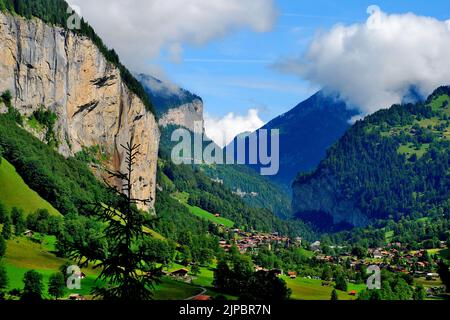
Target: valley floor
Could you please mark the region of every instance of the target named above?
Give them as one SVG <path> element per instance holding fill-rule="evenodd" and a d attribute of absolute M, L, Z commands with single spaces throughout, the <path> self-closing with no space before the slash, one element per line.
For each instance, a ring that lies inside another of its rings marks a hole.
<path fill-rule="evenodd" d="M 68 261 L 58 257 L 54 254 L 56 238 L 52 236 L 42 236 L 35 234 L 33 238 L 21 237 L 16 237 L 11 240 L 7 241 L 7 251 L 4 261 L 9 279 L 7 291 L 24 288 L 22 280 L 25 273 L 30 269 L 37 271 L 43 275 L 44 291 L 46 293 L 49 277 L 54 273 L 58 272 L 61 266 Z M 201 267 L 198 275 L 185 278 L 173 278 L 169 276 L 164 276 L 161 283 L 156 286 L 154 300 L 182 300 L 190 298 L 195 299 L 196 295 L 202 294 L 213 297 L 222 295 L 214 290 L 213 284 L 215 264 L 208 267 Z M 291 279 L 284 276 L 283 278 L 292 292 L 291 300 L 329 300 L 333 286 L 322 286 L 322 281 L 304 278 Z M 66 299 L 72 294 L 79 294 L 88 299 L 92 298 L 90 294 L 92 289 L 96 284 L 96 278 L 99 272 L 91 268 L 81 270 L 87 277 L 81 281 L 81 290 L 66 291 Z M 339 290 L 338 295 L 341 300 L 353 300 L 357 298 Z M 170 268 L 164 269 L 168 274 L 184 267 L 174 263 Z M 362 285 L 349 285 L 349 291 L 354 290 L 360 291 L 364 289 Z M 228 295 L 223 295 L 229 300 L 234 300 L 238 298 Z M 44 298 L 51 298 L 45 294 Z"/>

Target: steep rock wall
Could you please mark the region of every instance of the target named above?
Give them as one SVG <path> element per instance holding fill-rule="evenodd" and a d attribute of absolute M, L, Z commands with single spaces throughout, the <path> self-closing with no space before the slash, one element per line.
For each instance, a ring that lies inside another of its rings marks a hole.
<path fill-rule="evenodd" d="M 198 133 L 202 133 L 204 125 L 203 110 L 204 109 L 202 101 L 197 99 L 190 103 L 185 104 L 178 107 L 170 109 L 160 118 L 159 123 L 160 126 L 165 127 L 169 125 L 175 125 L 183 127 L 188 129 L 193 132 Z M 196 129 L 195 126 L 196 122 L 202 123 Z"/>
<path fill-rule="evenodd" d="M 152 209 L 155 197 L 157 158 L 160 133 L 154 115 L 147 111 L 141 100 L 127 88 L 120 76 L 120 71 L 105 59 L 93 42 L 86 37 L 75 34 L 62 28 L 47 25 L 37 18 L 29 20 L 0 13 L 0 92 L 10 90 L 13 94 L 15 106 L 23 116 L 28 117 L 36 110 L 42 107 L 51 110 L 56 113 L 58 119 L 54 129 L 59 142 L 58 151 L 66 157 L 72 156 L 86 147 L 99 146 L 107 156 L 106 168 L 110 170 L 125 170 L 124 152 L 120 145 L 127 143 L 132 138 L 133 143 L 141 145 L 134 173 L 134 197 L 151 200 L 150 205 L 140 206 L 146 210 Z M 110 181 L 120 187 L 121 181 Z M 108 174 L 101 173 L 105 179 Z"/>

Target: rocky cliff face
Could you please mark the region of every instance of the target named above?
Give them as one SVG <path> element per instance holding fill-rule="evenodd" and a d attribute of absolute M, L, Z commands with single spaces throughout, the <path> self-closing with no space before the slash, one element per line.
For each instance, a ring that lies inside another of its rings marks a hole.
<path fill-rule="evenodd" d="M 159 125 L 163 127 L 170 125 L 174 125 L 184 127 L 195 133 L 201 134 L 203 130 L 204 125 L 203 110 L 203 102 L 197 99 L 190 103 L 185 104 L 180 106 L 176 108 L 170 109 L 164 114 L 162 116 L 159 121 Z M 195 126 L 196 121 L 202 124 L 201 125 Z"/>
<path fill-rule="evenodd" d="M 0 92 L 10 90 L 13 94 L 15 106 L 23 116 L 28 117 L 36 110 L 43 107 L 54 112 L 58 119 L 54 128 L 58 142 L 58 151 L 65 156 L 71 156 L 86 147 L 99 146 L 106 156 L 105 168 L 112 170 L 125 170 L 124 152 L 120 144 L 125 144 L 132 138 L 133 143 L 140 144 L 140 152 L 134 174 L 135 184 L 134 197 L 148 199 L 153 203 L 155 198 L 156 174 L 159 139 L 159 129 L 154 116 L 146 110 L 141 100 L 128 89 L 122 80 L 118 69 L 107 61 L 92 41 L 87 38 L 57 27 L 48 26 L 38 19 L 29 20 L 0 13 Z M 146 210 L 151 209 L 153 205 L 141 207 Z M 41 138 L 38 133 L 29 128 L 31 132 Z M 119 187 L 121 181 L 113 181 Z"/>
<path fill-rule="evenodd" d="M 198 96 L 172 83 L 162 81 L 152 76 L 144 74 L 139 74 L 135 77 L 140 81 L 149 97 L 156 109 L 159 119 L 159 125 L 164 128 L 170 125 L 178 126 L 186 128 L 195 133 L 202 133 L 197 131 L 202 130 L 204 122 L 203 114 L 204 108 L 202 99 Z M 202 126 L 194 127 L 195 122 L 200 122 Z"/>
<path fill-rule="evenodd" d="M 310 184 L 293 183 L 293 204 L 292 202 L 293 211 L 296 217 L 312 223 L 325 229 L 340 224 L 362 227 L 368 224 L 369 220 L 355 205 L 352 201 L 340 199 L 337 191 L 338 187 L 334 177 L 328 177 L 328 179 L 319 179 Z"/>

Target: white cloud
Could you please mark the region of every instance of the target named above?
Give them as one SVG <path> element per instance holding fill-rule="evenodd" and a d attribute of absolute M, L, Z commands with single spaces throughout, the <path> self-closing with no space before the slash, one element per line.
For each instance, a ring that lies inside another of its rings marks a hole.
<path fill-rule="evenodd" d="M 172 82 L 168 80 L 162 81 L 164 80 L 157 79 L 153 77 L 148 77 L 150 78 L 143 78 L 139 80 L 141 81 L 156 94 L 166 97 L 170 96 L 171 95 L 182 95 L 183 93 L 182 89 L 178 86 Z"/>
<path fill-rule="evenodd" d="M 266 32 L 272 29 L 277 14 L 273 0 L 216 0 L 210 1 L 198 0 L 69 0 L 70 4 L 80 6 L 82 14 L 109 46 L 115 48 L 127 65 L 135 69 L 142 68 L 144 61 L 150 58 L 158 57 L 162 50 L 168 54 L 170 59 L 179 61 L 182 53 L 184 44 L 195 45 L 201 45 L 218 38 L 225 36 L 231 32 L 245 28 L 249 28 L 256 32 Z"/>
<path fill-rule="evenodd" d="M 288 59 L 279 63 L 277 67 L 289 73 L 297 74 L 313 83 L 339 92 L 350 104 L 360 107 L 363 114 L 368 114 L 402 101 L 412 87 L 424 96 L 429 95 L 437 86 L 450 84 L 450 21 L 441 21 L 430 17 L 418 16 L 412 13 L 400 14 L 388 14 L 383 12 L 376 6 L 368 7 L 369 19 L 364 23 L 354 24 L 349 26 L 337 25 L 327 32 L 318 34 L 303 57 Z"/>
<path fill-rule="evenodd" d="M 249 109 L 247 115 L 242 116 L 231 113 L 222 118 L 215 117 L 205 114 L 205 127 L 206 135 L 220 146 L 223 147 L 227 145 L 239 134 L 247 132 L 253 132 L 265 125 L 264 123 L 260 118 L 258 109 Z"/>

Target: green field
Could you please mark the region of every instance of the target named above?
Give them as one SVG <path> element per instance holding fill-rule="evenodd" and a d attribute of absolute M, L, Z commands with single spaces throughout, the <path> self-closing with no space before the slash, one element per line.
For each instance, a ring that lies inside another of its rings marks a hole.
<path fill-rule="evenodd" d="M 65 259 L 59 258 L 47 251 L 48 247 L 48 244 L 35 243 L 27 238 L 21 237 L 22 238 L 17 238 L 7 241 L 7 249 L 4 261 L 5 264 L 27 269 L 35 269 L 57 271 L 66 261 Z"/>
<path fill-rule="evenodd" d="M 216 216 L 198 207 L 194 207 L 186 204 L 186 205 L 191 213 L 201 218 L 209 221 L 216 224 L 222 225 L 226 227 L 231 228 L 234 226 L 234 222 L 228 219 L 220 217 L 216 217 Z"/>
<path fill-rule="evenodd" d="M 213 268 L 200 268 L 200 272 L 193 281 L 193 284 L 203 287 L 208 288 L 213 288 L 214 271 Z"/>
<path fill-rule="evenodd" d="M 450 97 L 448 95 L 444 94 L 436 98 L 431 102 L 431 106 L 434 111 L 438 111 L 440 110 L 442 106 L 445 101 L 449 102 L 450 101 Z"/>
<path fill-rule="evenodd" d="M 307 250 L 302 247 L 298 248 L 297 247 L 296 251 L 301 257 L 309 259 L 313 257 L 315 254 L 314 252 Z"/>
<path fill-rule="evenodd" d="M 34 241 L 24 237 L 17 238 L 7 241 L 7 251 L 3 262 L 7 271 L 9 282 L 7 290 L 18 289 L 23 289 L 23 277 L 26 272 L 33 269 L 43 275 L 44 288 L 45 298 L 49 298 L 47 295 L 47 285 L 49 277 L 54 273 L 59 272 L 59 268 L 68 261 L 65 259 L 56 257 L 52 252 L 56 242 L 56 237 L 50 236 L 35 234 Z M 169 277 L 162 277 L 162 283 L 156 286 L 154 298 L 158 300 L 182 300 L 198 294 L 202 291 L 203 285 L 211 284 L 214 272 L 210 271 L 205 276 L 205 281 L 200 284 L 190 284 L 173 280 Z M 86 278 L 81 281 L 81 290 L 66 291 L 67 296 L 72 293 L 78 293 L 89 298 L 91 294 L 91 290 L 95 287 L 98 271 L 90 267 L 81 269 L 86 274 Z M 183 267 L 174 263 L 168 271 L 173 271 Z"/>
<path fill-rule="evenodd" d="M 408 157 L 409 157 L 415 154 L 419 160 L 421 158 L 427 153 L 430 146 L 429 144 L 422 144 L 419 150 L 415 149 L 413 145 L 409 143 L 405 145 L 400 145 L 397 152 Z"/>
<path fill-rule="evenodd" d="M 390 230 L 392 231 L 389 231 L 385 232 L 385 238 L 386 242 L 389 242 L 387 243 L 391 242 L 394 236 L 394 231 Z"/>
<path fill-rule="evenodd" d="M 9 280 L 8 290 L 15 289 L 23 289 L 24 284 L 22 279 L 23 279 L 25 273 L 31 269 L 24 268 L 18 268 L 18 267 L 6 264 L 5 265 Z M 75 293 L 87 296 L 91 295 L 91 290 L 96 284 L 96 277 L 88 274 L 86 278 L 81 280 L 81 288 L 78 290 L 66 290 L 66 296 Z M 44 291 L 43 289 L 44 298 L 50 298 L 47 292 L 47 287 L 50 276 L 59 270 L 36 269 L 32 269 L 40 273 L 43 277 Z"/>
<path fill-rule="evenodd" d="M 199 287 L 191 284 L 173 280 L 169 277 L 163 277 L 162 283 L 156 286 L 156 290 L 154 295 L 154 299 L 159 300 L 183 300 L 196 295 L 200 294 L 203 290 Z"/>
<path fill-rule="evenodd" d="M 285 280 L 288 286 L 292 291 L 291 299 L 296 300 L 331 300 L 331 294 L 333 290 L 333 286 L 322 286 L 322 281 L 318 280 L 302 278 L 290 279 L 289 277 L 283 276 L 282 279 Z M 359 292 L 364 289 L 364 285 L 360 285 L 348 284 L 348 292 L 338 291 L 339 300 L 354 300 L 358 297 L 351 296 L 347 293 L 353 290 Z"/>
<path fill-rule="evenodd" d="M 34 191 L 28 187 L 12 165 L 6 160 L 2 158 L 0 164 L 0 201 L 8 208 L 16 207 L 24 210 L 24 214 L 26 215 L 39 209 L 47 209 L 52 215 L 61 215 L 52 205 L 42 198 Z"/>
<path fill-rule="evenodd" d="M 200 208 L 199 207 L 191 206 L 187 203 L 189 196 L 190 195 L 184 192 L 182 193 L 176 193 L 172 195 L 172 196 L 183 204 L 188 208 L 190 212 L 198 217 L 209 221 L 216 224 L 225 226 L 226 227 L 231 228 L 234 226 L 234 222 L 228 219 L 221 217 L 216 217 L 215 215 Z"/>
<path fill-rule="evenodd" d="M 25 237 L 11 239 L 7 243 L 7 249 L 5 257 L 3 261 L 7 271 L 9 280 L 8 290 L 15 289 L 23 289 L 23 284 L 22 280 L 25 273 L 30 270 L 34 270 L 43 275 L 44 289 L 46 295 L 48 280 L 51 274 L 58 272 L 60 267 L 65 264 L 67 260 L 57 257 L 48 251 L 53 251 L 56 240 L 53 236 L 43 236 L 36 234 L 36 239 L 41 239 L 40 244 Z M 82 285 L 80 290 L 71 291 L 67 290 L 66 294 L 77 293 L 88 296 L 92 288 L 95 284 L 96 272 L 90 268 L 84 269 L 83 270 L 87 277 L 82 280 Z M 49 297 L 45 295 L 47 299 Z"/>

